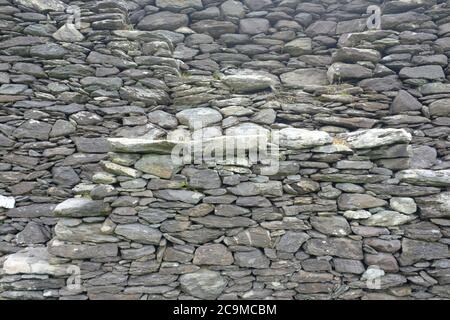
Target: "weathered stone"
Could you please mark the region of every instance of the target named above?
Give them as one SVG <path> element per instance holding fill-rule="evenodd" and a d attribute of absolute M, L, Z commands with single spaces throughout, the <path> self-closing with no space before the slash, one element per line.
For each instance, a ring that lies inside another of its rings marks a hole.
<path fill-rule="evenodd" d="M 310 218 L 310 222 L 313 228 L 325 234 L 335 236 L 344 236 L 349 235 L 351 231 L 350 226 L 345 218 L 339 216 L 329 217 L 325 217 L 315 216 Z"/>
<path fill-rule="evenodd" d="M 187 109 L 180 112 L 175 115 L 181 124 L 188 125 L 192 129 L 198 129 L 209 126 L 222 120 L 222 115 L 217 111 L 211 108 L 196 108 L 192 109 Z"/>
<path fill-rule="evenodd" d="M 330 83 L 348 80 L 353 80 L 364 79 L 372 77 L 372 71 L 369 69 L 359 65 L 355 64 L 348 64 L 337 62 L 330 66 L 327 72 L 327 77 Z"/>
<path fill-rule="evenodd" d="M 298 251 L 304 242 L 310 238 L 306 233 L 302 232 L 287 231 L 281 238 L 276 247 L 276 249 L 281 251 L 294 253 Z"/>
<path fill-rule="evenodd" d="M 407 238 L 403 238 L 402 243 L 402 253 L 400 257 L 399 261 L 402 266 L 408 266 L 420 261 L 426 260 L 443 259 L 448 258 L 449 253 L 448 250 L 448 245 L 439 243 L 428 242 L 424 241 L 412 240 Z"/>
<path fill-rule="evenodd" d="M 68 265 L 54 265 L 50 264 L 50 256 L 45 247 L 34 247 L 36 248 L 29 247 L 8 256 L 3 264 L 3 272 L 6 274 L 44 274 L 58 276 L 63 276 L 68 274 Z"/>
<path fill-rule="evenodd" d="M 416 216 L 403 214 L 393 211 L 384 210 L 374 214 L 366 220 L 361 221 L 362 224 L 369 226 L 381 226 L 385 227 L 396 226 L 404 224 L 413 220 L 417 217 Z"/>
<path fill-rule="evenodd" d="M 137 27 L 141 30 L 175 30 L 181 27 L 187 26 L 189 20 L 187 15 L 185 14 L 172 13 L 167 11 L 162 11 L 157 13 L 149 15 L 145 17 L 138 23 Z"/>
<path fill-rule="evenodd" d="M 248 93 L 255 92 L 271 88 L 273 86 L 277 85 L 279 81 L 271 75 L 267 73 L 262 72 L 258 72 L 250 70 L 242 70 L 237 73 L 232 75 L 228 75 L 222 78 L 223 82 L 229 86 L 234 92 L 239 93 Z"/>
<path fill-rule="evenodd" d="M 355 131 L 351 133 L 347 133 L 338 135 L 338 138 L 342 139 L 352 147 L 356 149 L 375 148 L 387 145 L 398 143 L 409 143 L 412 138 L 409 133 L 402 129 L 372 129 L 368 130 Z"/>
<path fill-rule="evenodd" d="M 332 139 L 326 132 L 318 131 L 311 131 L 303 129 L 291 128 L 287 128 L 280 130 L 279 135 L 280 142 L 280 146 L 287 147 L 295 149 L 299 149 L 308 148 L 319 146 L 331 143 Z"/>
<path fill-rule="evenodd" d="M 207 244 L 209 245 L 204 245 L 198 248 L 195 252 L 193 263 L 197 265 L 222 265 L 224 266 L 233 264 L 234 260 L 231 253 L 224 245 L 220 244 Z"/>
<path fill-rule="evenodd" d="M 142 171 L 164 179 L 169 179 L 179 170 L 179 166 L 175 165 L 172 161 L 172 155 L 165 155 L 149 154 L 148 155 L 144 155 L 141 159 L 136 162 L 134 166 L 137 169 Z"/>
<path fill-rule="evenodd" d="M 159 190 L 154 192 L 155 196 L 165 200 L 172 201 L 179 201 L 188 203 L 193 204 L 197 204 L 203 197 L 204 199 L 204 194 L 197 192 L 186 190 L 175 190 L 166 189 L 162 190 Z"/>
<path fill-rule="evenodd" d="M 390 207 L 396 211 L 406 214 L 411 214 L 416 212 L 417 211 L 417 207 L 415 202 L 413 198 L 400 197 L 390 198 Z"/>
<path fill-rule="evenodd" d="M 36 244 L 45 243 L 49 240 L 50 236 L 49 232 L 42 225 L 32 221 L 30 221 L 22 231 L 16 235 L 17 243 L 22 244 Z"/>
<path fill-rule="evenodd" d="M 235 264 L 241 267 L 248 268 L 253 268 L 257 269 L 268 268 L 270 263 L 269 259 L 259 250 L 254 250 L 250 251 L 236 252 L 234 256 L 235 260 Z"/>
<path fill-rule="evenodd" d="M 330 238 L 326 239 L 311 239 L 306 242 L 305 247 L 305 251 L 310 254 L 315 256 L 330 255 L 339 257 L 344 258 L 360 260 L 363 258 L 362 243 L 361 241 L 352 240 L 344 238 Z"/>
<path fill-rule="evenodd" d="M 293 40 L 285 44 L 284 49 L 284 50 L 292 56 L 300 56 L 310 54 L 312 51 L 312 40 L 309 38 L 299 38 L 294 40 Z"/>
<path fill-rule="evenodd" d="M 409 170 L 404 170 L 399 172 L 396 176 L 401 182 L 405 182 L 410 183 L 415 185 L 432 186 L 441 187 L 450 186 L 450 170 L 440 170 L 432 171 L 434 170 L 416 169 Z"/>
<path fill-rule="evenodd" d="M 148 244 L 159 244 L 162 234 L 159 230 L 148 226 L 136 223 L 137 224 L 123 224 L 117 226 L 114 231 L 116 234 L 124 237 L 128 239 L 139 243 Z"/>
<path fill-rule="evenodd" d="M 55 11 L 64 11 L 67 5 L 63 2 L 58 0 L 16 0 L 17 3 L 25 7 L 33 9 L 40 12 Z"/>
<path fill-rule="evenodd" d="M 220 295 L 227 285 L 227 281 L 220 275 L 220 273 L 204 269 L 201 269 L 193 273 L 190 273 L 182 275 L 179 280 L 180 282 L 181 288 L 184 292 L 197 298 L 203 299 L 207 299 L 211 300 L 215 299 Z"/>
<path fill-rule="evenodd" d="M 310 85 L 327 85 L 328 83 L 326 71 L 312 68 L 307 68 L 305 69 L 299 69 L 285 73 L 280 75 L 281 82 L 287 87 L 292 88 L 303 88 Z"/>
<path fill-rule="evenodd" d="M 361 274 L 365 272 L 365 268 L 363 263 L 362 262 L 358 260 L 354 260 L 337 258 L 333 258 L 333 261 L 334 267 L 337 272 L 346 273 L 357 274 Z"/>
<path fill-rule="evenodd" d="M 101 216 L 108 215 L 111 211 L 111 207 L 106 203 L 102 201 L 98 200 L 92 200 L 85 198 L 72 198 L 65 201 L 57 205 L 53 211 L 54 215 L 58 216 L 67 217 L 78 217 Z"/>
<path fill-rule="evenodd" d="M 445 192 L 427 197 L 416 198 L 416 202 L 420 210 L 420 214 L 422 218 L 431 218 L 450 217 L 450 192 Z"/>
<path fill-rule="evenodd" d="M 338 201 L 338 205 L 339 209 L 344 210 L 354 210 L 371 208 L 384 206 L 388 203 L 381 199 L 372 196 L 367 194 L 358 194 L 343 194 L 339 197 Z"/>
<path fill-rule="evenodd" d="M 102 258 L 113 257 L 117 256 L 118 252 L 118 248 L 117 244 L 107 244 L 109 243 L 92 245 L 76 244 L 65 243 L 65 242 L 55 239 L 48 243 L 48 252 L 53 255 L 60 257 L 74 259 L 83 259 Z"/>
<path fill-rule="evenodd" d="M 390 109 L 392 114 L 397 114 L 401 113 L 405 111 L 414 111 L 421 110 L 422 106 L 422 104 L 414 97 L 406 91 L 404 90 L 400 90 L 397 95 L 392 104 Z"/>

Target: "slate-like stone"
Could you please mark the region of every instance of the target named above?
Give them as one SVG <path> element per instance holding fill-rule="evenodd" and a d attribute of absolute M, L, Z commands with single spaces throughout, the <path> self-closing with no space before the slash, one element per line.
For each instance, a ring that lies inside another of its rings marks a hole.
<path fill-rule="evenodd" d="M 361 241 L 354 240 L 343 238 L 328 238 L 326 239 L 311 239 L 306 242 L 305 247 L 305 251 L 310 254 L 317 256 L 330 255 L 342 258 L 361 260 L 363 258 L 362 243 Z"/>
<path fill-rule="evenodd" d="M 261 269 L 268 268 L 270 263 L 269 259 L 259 250 L 251 250 L 253 251 L 248 251 L 236 252 L 234 255 L 235 260 L 235 264 L 241 267 L 246 268 L 250 268 Z"/>
<path fill-rule="evenodd" d="M 203 269 L 201 269 L 193 273 L 183 274 L 179 279 L 182 291 L 197 298 L 204 299 L 212 300 L 217 298 L 222 292 L 226 288 L 227 282 L 225 278 L 221 276 L 219 272 Z"/>
<path fill-rule="evenodd" d="M 136 162 L 134 166 L 137 169 L 149 174 L 165 179 L 169 179 L 179 170 L 179 166 L 173 163 L 171 155 L 147 154 L 149 155 L 144 155 L 141 159 Z M 148 147 L 153 149 L 153 146 Z"/>
<path fill-rule="evenodd" d="M 57 205 L 53 211 L 54 216 L 71 217 L 80 217 L 101 216 L 108 215 L 111 211 L 111 207 L 106 203 L 102 201 L 98 200 L 92 200 L 85 198 L 73 198 L 64 201 Z"/>
<path fill-rule="evenodd" d="M 358 193 L 350 194 L 344 193 L 339 197 L 338 201 L 338 205 L 339 209 L 344 210 L 354 210 L 371 208 L 384 206 L 388 203 L 386 201 L 367 194 L 356 194 Z"/>
<path fill-rule="evenodd" d="M 323 216 L 315 216 L 310 218 L 310 222 L 313 228 L 322 233 L 329 235 L 341 237 L 350 234 L 351 231 L 350 226 L 345 218 L 338 216 L 333 216 L 329 217 Z"/>
<path fill-rule="evenodd" d="M 224 266 L 233 264 L 234 259 L 231 253 L 227 248 L 227 247 L 221 244 L 210 244 L 204 245 L 199 247 L 195 252 L 193 263 L 196 265 L 219 265 Z"/>
<path fill-rule="evenodd" d="M 115 234 L 125 237 L 125 238 L 138 243 L 147 244 L 159 244 L 162 234 L 158 229 L 147 226 L 139 223 L 133 224 L 122 224 L 117 226 L 114 230 Z"/>
<path fill-rule="evenodd" d="M 402 253 L 400 257 L 399 261 L 402 266 L 408 266 L 420 261 L 425 261 L 437 259 L 443 259 L 448 258 L 449 253 L 448 250 L 448 245 L 440 243 L 429 242 L 425 241 L 413 240 L 405 237 L 402 241 Z"/>

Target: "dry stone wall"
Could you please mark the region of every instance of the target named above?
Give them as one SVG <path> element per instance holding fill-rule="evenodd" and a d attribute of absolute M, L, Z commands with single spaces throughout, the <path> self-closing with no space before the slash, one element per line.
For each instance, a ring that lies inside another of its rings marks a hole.
<path fill-rule="evenodd" d="M 450 224 L 450 2 L 431 0 L 367 1 L 231 0 L 156 0 L 106 1 L 0 0 L 0 299 L 449 299 L 450 256 L 448 251 Z M 200 151 L 230 143 L 237 149 L 233 161 L 202 156 L 189 163 L 175 163 L 174 149 L 200 145 Z M 256 145 L 262 136 L 276 155 L 254 164 L 246 147 Z M 367 30 L 368 6 L 379 5 L 382 13 L 380 30 Z M 267 161 L 276 163 L 276 172 L 267 171 Z"/>

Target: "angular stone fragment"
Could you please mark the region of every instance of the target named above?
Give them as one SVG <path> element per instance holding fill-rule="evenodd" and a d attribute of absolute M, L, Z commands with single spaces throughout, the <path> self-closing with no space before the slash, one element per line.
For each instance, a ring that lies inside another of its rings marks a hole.
<path fill-rule="evenodd" d="M 415 169 L 411 169 L 409 170 L 404 170 L 399 172 L 396 176 L 401 182 L 405 182 L 410 183 L 414 185 L 431 186 L 440 187 L 446 187 L 450 186 L 450 170 L 437 170 Z"/>
<path fill-rule="evenodd" d="M 416 203 L 415 203 L 413 198 L 401 197 L 395 197 L 390 199 L 390 207 L 396 211 L 406 214 L 411 214 L 415 212 L 416 212 L 417 208 Z"/>
<path fill-rule="evenodd" d="M 425 241 L 413 240 L 405 237 L 402 241 L 402 253 L 400 257 L 399 261 L 402 266 L 406 266 L 411 265 L 417 262 L 425 260 L 444 259 L 448 258 L 449 254 L 448 245 L 440 243 L 429 242 Z"/>
<path fill-rule="evenodd" d="M 158 229 L 147 226 L 139 223 L 133 224 L 121 224 L 116 227 L 114 231 L 116 234 L 124 237 L 135 242 L 146 244 L 159 244 L 162 234 Z"/>
<path fill-rule="evenodd" d="M 384 206 L 388 203 L 386 201 L 372 196 L 367 194 L 347 194 L 343 193 L 338 199 L 338 205 L 339 209 L 344 210 L 354 210 L 371 208 Z"/>
<path fill-rule="evenodd" d="M 63 276 L 69 274 L 68 265 L 56 265 L 50 264 L 50 256 L 45 247 L 29 247 L 8 256 L 3 264 L 3 272 L 6 274 L 44 274 L 56 276 Z"/>
<path fill-rule="evenodd" d="M 343 47 L 334 52 L 332 56 L 332 62 L 339 62 L 354 63 L 360 61 L 370 61 L 376 63 L 381 59 L 381 55 L 378 51 L 371 49 L 365 49 L 355 48 Z"/>
<path fill-rule="evenodd" d="M 440 99 L 433 102 L 429 105 L 430 114 L 435 117 L 440 117 L 438 116 L 446 117 L 450 116 L 450 108 L 448 107 L 450 103 L 450 99 Z"/>
<path fill-rule="evenodd" d="M 181 124 L 188 125 L 190 129 L 200 129 L 209 126 L 222 120 L 222 115 L 218 111 L 211 108 L 195 108 L 191 109 L 187 109 L 180 112 L 175 115 Z"/>
<path fill-rule="evenodd" d="M 230 251 L 222 244 L 207 244 L 209 245 L 204 245 L 198 248 L 195 252 L 193 263 L 196 265 L 220 265 L 224 266 L 233 264 L 234 260 L 232 255 Z"/>
<path fill-rule="evenodd" d="M 292 88 L 302 88 L 306 86 L 313 85 L 327 85 L 328 83 L 326 71 L 313 68 L 307 68 L 303 69 L 299 69 L 285 73 L 280 75 L 281 82 L 287 87 Z"/>
<path fill-rule="evenodd" d="M 173 148 L 176 144 L 175 142 L 164 140 L 153 140 L 130 138 L 108 138 L 107 140 L 110 146 L 111 151 L 115 152 L 124 153 L 147 153 L 166 154 L 170 154 Z"/>
<path fill-rule="evenodd" d="M 361 274 L 365 272 L 365 268 L 363 263 L 361 261 L 357 260 L 345 259 L 337 258 L 333 258 L 333 261 L 334 267 L 337 272 L 346 273 L 357 274 Z"/>
<path fill-rule="evenodd" d="M 181 11 L 188 8 L 193 8 L 198 10 L 203 8 L 202 0 L 156 0 L 156 6 L 162 9 L 163 9 L 176 12 Z"/>
<path fill-rule="evenodd" d="M 161 104 L 165 104 L 169 102 L 169 97 L 167 93 L 163 90 L 159 89 L 150 89 L 139 87 L 123 86 L 119 91 L 122 98 L 131 102 L 138 101 L 142 102 L 146 104 L 146 106 L 152 106 Z"/>
<path fill-rule="evenodd" d="M 195 218 L 191 218 L 192 221 L 202 224 L 208 227 L 217 228 L 229 228 L 244 227 L 248 227 L 256 223 L 253 220 L 245 217 L 233 217 L 231 218 L 212 215 L 207 215 L 209 216 Z"/>
<path fill-rule="evenodd" d="M 214 300 L 220 295 L 227 285 L 227 281 L 221 276 L 219 272 L 212 271 L 204 269 L 201 269 L 193 273 L 183 274 L 179 279 L 182 291 L 197 298 L 203 299 Z"/>
<path fill-rule="evenodd" d="M 50 238 L 50 233 L 40 224 L 33 221 L 30 221 L 23 230 L 16 235 L 16 239 L 18 244 L 35 244 L 46 243 Z"/>
<path fill-rule="evenodd" d="M 377 226 L 388 227 L 401 225 L 414 220 L 417 216 L 401 214 L 395 211 L 384 210 L 374 214 L 366 220 L 361 221 L 362 224 L 369 226 Z"/>
<path fill-rule="evenodd" d="M 236 252 L 234 255 L 235 260 L 235 264 L 241 267 L 246 268 L 252 268 L 259 269 L 268 268 L 270 263 L 269 259 L 259 250 L 254 250 L 250 251 Z"/>
<path fill-rule="evenodd" d="M 315 216 L 310 218 L 310 222 L 313 228 L 320 232 L 328 235 L 337 236 L 344 236 L 349 235 L 351 231 L 350 226 L 345 218 L 338 216 L 324 217 L 319 216 Z"/>
<path fill-rule="evenodd" d="M 55 11 L 59 11 L 61 12 L 65 10 L 66 6 L 67 5 L 63 2 L 58 0 L 16 0 L 15 2 L 25 7 L 33 9 L 39 12 Z"/>
<path fill-rule="evenodd" d="M 55 239 L 48 243 L 48 252 L 53 255 L 60 257 L 74 259 L 85 259 L 114 257 L 118 255 L 118 248 L 117 244 L 107 244 L 109 243 L 92 245 L 78 244 L 74 244 L 68 243 Z"/>
<path fill-rule="evenodd" d="M 103 232 L 103 224 L 97 223 L 84 224 L 80 224 L 72 225 L 74 220 L 70 219 L 60 219 L 55 227 L 55 237 L 59 240 L 71 242 L 83 242 L 106 243 L 112 243 L 120 241 L 116 237 L 112 236 L 106 232 Z"/>
<path fill-rule="evenodd" d="M 450 217 L 450 192 L 443 192 L 438 194 L 430 196 L 416 198 L 416 202 L 420 210 L 420 214 L 422 218 L 443 218 Z"/>
<path fill-rule="evenodd" d="M 228 245 L 238 245 L 249 246 L 254 247 L 267 248 L 271 247 L 272 243 L 272 239 L 269 231 L 259 227 L 254 228 L 250 228 L 241 232 L 234 236 L 229 238 L 226 238 L 225 243 Z"/>
<path fill-rule="evenodd" d="M 402 129 L 371 129 L 367 130 L 356 131 L 349 133 L 339 134 L 337 138 L 343 139 L 347 143 L 353 148 L 358 149 L 375 148 L 387 145 L 398 143 L 409 143 L 412 138 L 411 134 Z"/>
<path fill-rule="evenodd" d="M 32 218 L 45 217 L 49 217 L 53 216 L 53 211 L 56 206 L 55 204 L 32 204 L 34 205 L 23 206 L 14 208 L 7 211 L 6 216 L 13 218 Z"/>
<path fill-rule="evenodd" d="M 285 147 L 296 149 L 310 148 L 323 145 L 328 144 L 332 142 L 332 138 L 326 132 L 320 131 L 312 131 L 303 129 L 293 128 L 286 128 L 279 131 L 280 138 L 280 146 Z"/>
<path fill-rule="evenodd" d="M 336 256 L 342 258 L 354 259 L 359 260 L 363 259 L 362 242 L 360 241 L 343 238 L 329 238 L 325 239 L 311 239 L 306 242 L 305 247 L 305 251 L 311 255 L 320 256 L 329 255 Z"/>
<path fill-rule="evenodd" d="M 409 111 L 414 111 L 421 110 L 422 106 L 422 104 L 414 97 L 406 91 L 404 90 L 400 90 L 396 96 L 391 106 L 390 110 L 392 114 L 401 114 L 402 112 Z"/>
<path fill-rule="evenodd" d="M 151 31 L 154 30 L 167 30 L 172 31 L 177 29 L 181 27 L 187 26 L 189 19 L 186 14 L 182 14 L 174 13 L 167 11 L 161 11 L 156 13 L 148 15 L 141 20 L 137 25 L 138 29 Z"/>
<path fill-rule="evenodd" d="M 188 203 L 193 204 L 197 204 L 204 196 L 204 194 L 197 192 L 186 190 L 177 190 L 165 189 L 163 190 L 159 190 L 154 192 L 154 195 L 165 200 L 172 201 L 179 201 Z"/>
<path fill-rule="evenodd" d="M 106 203 L 100 200 L 92 200 L 85 198 L 72 198 L 65 201 L 57 205 L 53 211 L 55 216 L 70 217 L 78 217 L 101 216 L 108 215 L 111 211 L 111 207 Z"/>
<path fill-rule="evenodd" d="M 192 168 L 185 168 L 182 172 L 188 179 L 188 185 L 195 189 L 213 189 L 220 188 L 221 184 L 221 180 L 218 174 L 215 170 L 208 169 L 200 170 Z"/>
<path fill-rule="evenodd" d="M 132 178 L 136 178 L 140 177 L 142 173 L 135 169 L 123 166 L 107 161 L 102 161 L 101 163 L 105 170 L 109 172 L 117 175 L 128 176 Z"/>
<path fill-rule="evenodd" d="M 239 93 L 250 93 L 260 91 L 271 88 L 271 87 L 276 85 L 280 82 L 271 75 L 267 73 L 263 72 L 259 72 L 251 70 L 246 70 L 244 69 L 235 74 L 226 76 L 222 78 L 222 81 L 231 88 L 234 92 Z"/>
<path fill-rule="evenodd" d="M 445 78 L 445 75 L 441 66 L 435 65 L 424 65 L 426 66 L 410 67 L 405 67 L 400 70 L 399 75 L 402 78 L 410 79 L 409 78 L 415 79 L 419 78 L 429 80 L 440 80 Z"/>
<path fill-rule="evenodd" d="M 302 232 L 287 231 L 281 238 L 276 247 L 276 249 L 281 251 L 294 253 L 298 251 L 304 242 L 310 238 L 306 233 Z"/>
<path fill-rule="evenodd" d="M 142 156 L 142 158 L 135 163 L 134 167 L 139 170 L 152 175 L 165 179 L 169 179 L 179 170 L 179 166 L 175 165 L 172 160 L 172 155 L 167 155 L 150 154 Z"/>
<path fill-rule="evenodd" d="M 300 56 L 310 54 L 312 50 L 312 40 L 309 38 L 299 38 L 294 40 L 293 40 L 285 44 L 284 49 L 284 50 L 292 56 L 297 57 L 295 56 Z"/>
<path fill-rule="evenodd" d="M 364 79 L 372 77 L 372 71 L 369 69 L 359 65 L 355 64 L 348 64 L 337 62 L 330 66 L 327 72 L 327 77 L 330 83 L 333 83 L 337 81 L 353 80 Z"/>

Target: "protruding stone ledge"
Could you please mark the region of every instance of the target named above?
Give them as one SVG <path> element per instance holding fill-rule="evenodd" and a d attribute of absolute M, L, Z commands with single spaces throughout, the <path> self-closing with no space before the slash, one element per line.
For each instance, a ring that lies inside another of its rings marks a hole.
<path fill-rule="evenodd" d="M 408 144 L 411 140 L 413 136 L 403 129 L 373 129 L 363 130 L 347 133 L 337 135 L 334 139 L 325 131 L 316 131 L 297 128 L 285 128 L 278 131 L 272 130 L 272 131 L 262 128 L 261 133 L 256 129 L 249 130 L 247 135 L 245 130 L 237 131 L 242 133 L 242 135 L 234 135 L 237 132 L 233 131 L 233 135 L 227 135 L 201 140 L 172 141 L 170 140 L 152 140 L 132 138 L 108 138 L 111 151 L 121 153 L 138 153 L 171 154 L 175 148 L 188 148 L 192 149 L 199 148 L 202 150 L 208 149 L 212 150 L 219 147 L 232 146 L 237 150 L 252 148 L 257 147 L 261 142 L 265 142 L 270 146 L 276 146 L 283 147 L 287 149 L 301 149 L 316 148 L 316 152 L 332 153 L 337 152 L 351 153 L 352 149 L 367 149 L 378 148 L 395 144 Z M 324 148 L 328 145 L 333 146 L 340 146 L 328 150 Z"/>

